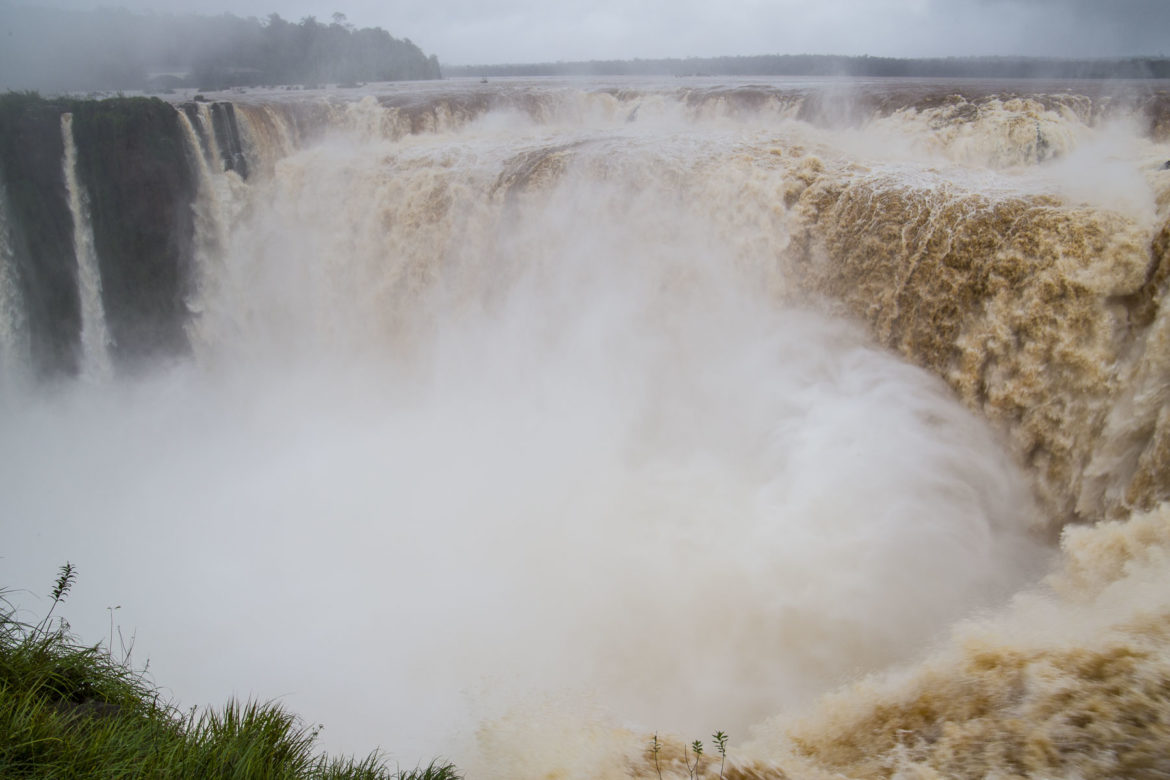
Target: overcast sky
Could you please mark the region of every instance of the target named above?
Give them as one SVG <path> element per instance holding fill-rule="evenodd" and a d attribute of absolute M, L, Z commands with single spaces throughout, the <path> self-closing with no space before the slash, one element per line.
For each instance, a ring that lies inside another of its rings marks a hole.
<path fill-rule="evenodd" d="M 645 58 L 790 53 L 866 54 L 878 56 L 1022 55 L 1088 57 L 1170 54 L 1170 0 L 16 0 L 17 4 L 76 8 L 121 7 L 132 9 L 264 17 L 274 12 L 294 22 L 309 14 L 326 23 L 334 12 L 343 12 L 357 27 L 381 26 L 397 37 L 407 37 L 445 64 L 484 64 L 641 57 Z"/>

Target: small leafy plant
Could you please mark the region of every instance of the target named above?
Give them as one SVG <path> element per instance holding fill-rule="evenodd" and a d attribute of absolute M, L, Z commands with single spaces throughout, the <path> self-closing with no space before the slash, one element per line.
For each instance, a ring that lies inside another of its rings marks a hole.
<path fill-rule="evenodd" d="M 684 749 L 684 760 L 686 760 L 689 773 L 692 780 L 699 774 L 700 767 L 700 763 L 703 753 L 703 746 L 701 740 L 694 740 L 688 748 L 695 756 L 694 766 L 692 769 L 686 749 Z"/>
<path fill-rule="evenodd" d="M 704 747 L 701 740 L 696 740 L 683 748 L 683 757 L 691 780 L 703 777 L 701 763 L 704 752 Z M 726 762 L 728 735 L 720 729 L 711 736 L 716 750 L 720 757 L 719 779 L 723 780 Z M 658 734 L 654 733 L 650 741 L 650 753 L 653 757 L 655 769 L 660 780 L 662 776 L 659 755 L 664 745 L 659 739 Z M 694 758 L 693 765 L 691 759 L 692 754 Z"/>
<path fill-rule="evenodd" d="M 658 738 L 657 733 L 654 733 L 651 743 L 651 750 L 659 780 L 662 778 L 661 769 L 659 763 L 659 756 L 662 746 Z"/>
<path fill-rule="evenodd" d="M 50 595 L 52 600 L 49 609 L 36 628 L 36 632 L 47 636 L 53 613 L 57 606 L 64 601 L 76 580 L 76 571 L 72 564 L 67 561 L 59 570 L 59 574 Z M 61 629 L 67 628 L 67 624 L 62 620 Z"/>
<path fill-rule="evenodd" d="M 723 776 L 726 756 L 726 744 L 729 737 L 722 731 L 720 730 L 711 735 L 721 759 L 720 768 L 720 780 L 722 780 Z"/>

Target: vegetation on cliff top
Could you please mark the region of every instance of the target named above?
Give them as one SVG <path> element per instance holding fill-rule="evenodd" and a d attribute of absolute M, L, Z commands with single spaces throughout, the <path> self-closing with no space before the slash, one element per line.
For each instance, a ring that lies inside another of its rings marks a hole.
<path fill-rule="evenodd" d="M 267 18 L 131 12 L 124 9 L 71 10 L 0 3 L 0 28 L 8 33 L 0 50 L 0 89 L 36 89 L 44 92 L 159 89 L 181 86 L 209 89 L 237 86 L 429 79 L 440 78 L 439 62 L 433 55 L 428 57 L 410 39 L 397 39 L 381 28 L 356 28 L 340 13 L 333 14 L 332 21 L 324 24 L 311 15 L 293 23 L 271 13 Z"/>
<path fill-rule="evenodd" d="M 569 62 L 449 66 L 444 69 L 449 76 L 511 76 L 524 77 L 547 76 L 760 76 L 949 78 L 1112 79 L 1170 78 L 1170 58 L 1086 59 L 1082 60 L 1026 57 L 979 57 L 905 58 L 804 54 L 772 54 L 768 55 L 583 61 Z"/>

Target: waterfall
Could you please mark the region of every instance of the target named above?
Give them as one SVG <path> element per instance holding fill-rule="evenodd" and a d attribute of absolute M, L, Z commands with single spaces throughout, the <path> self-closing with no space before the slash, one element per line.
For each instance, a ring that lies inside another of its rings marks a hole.
<path fill-rule="evenodd" d="M 179 321 L 188 341 L 151 351 L 117 383 L 72 383 L 0 406 L 0 515 L 11 519 L 22 584 L 68 555 L 99 583 L 71 603 L 79 629 L 107 603 L 127 603 L 158 675 L 186 702 L 289 693 L 289 705 L 324 724 L 330 749 L 398 751 L 405 763 L 450 755 L 474 777 L 657 777 L 645 748 L 653 732 L 665 739 L 663 775 L 683 776 L 680 746 L 718 729 L 730 732 L 735 771 L 751 777 L 923 777 L 1006 774 L 1024 765 L 1033 776 L 1135 777 L 1166 745 L 1170 534 L 1170 351 L 1170 190 L 1166 146 L 1125 102 L 1071 94 L 1001 95 L 982 85 L 893 81 L 883 83 L 778 84 L 523 82 L 398 85 L 348 101 L 288 92 L 246 94 L 232 107 L 185 103 L 168 131 L 189 164 L 152 220 L 180 213 L 195 223 L 159 270 L 191 270 L 177 285 L 107 272 L 110 322 L 132 333 Z M 77 241 L 87 375 L 104 346 L 97 265 L 67 116 L 65 170 Z M 16 290 L 18 265 L 0 212 L 0 292 Z M 19 296 L 0 299 L 3 345 L 19 343 Z M 173 157 L 135 153 L 121 169 L 167 173 Z M 113 188 L 132 209 L 142 197 L 130 177 Z M 117 260 L 139 271 L 154 251 Z"/>
<path fill-rule="evenodd" d="M 13 251 L 6 189 L 0 181 L 0 386 L 25 373 L 29 365 L 28 342 L 23 301 L 19 290 L 15 255 Z"/>
<path fill-rule="evenodd" d="M 247 203 L 248 188 L 238 172 L 225 170 L 211 123 L 201 124 L 203 135 L 196 129 L 187 111 L 178 111 L 178 117 L 196 177 L 196 196 L 192 205 L 195 216 L 194 276 L 195 288 L 187 297 L 187 306 L 193 317 L 188 326 L 189 331 L 198 333 L 208 300 L 216 300 L 215 292 L 224 274 L 222 266 L 222 252 L 228 241 L 231 227 Z M 205 104 L 193 104 L 199 107 L 197 115 L 201 121 L 206 117 Z"/>
<path fill-rule="evenodd" d="M 95 247 L 87 196 L 78 176 L 77 150 L 74 139 L 72 114 L 64 113 L 61 117 L 61 128 L 65 151 L 63 164 L 70 211 L 72 216 L 79 296 L 81 303 L 81 322 L 82 374 L 90 379 L 101 380 L 109 377 L 112 372 L 110 353 L 111 339 L 107 329 L 103 302 L 100 266 Z"/>
<path fill-rule="evenodd" d="M 226 170 L 224 162 L 220 149 L 220 142 L 216 134 L 216 128 L 212 118 L 210 104 L 202 101 L 191 104 L 194 108 L 194 112 L 199 122 L 199 135 L 206 154 L 205 164 L 209 166 L 212 171 L 218 172 Z"/>

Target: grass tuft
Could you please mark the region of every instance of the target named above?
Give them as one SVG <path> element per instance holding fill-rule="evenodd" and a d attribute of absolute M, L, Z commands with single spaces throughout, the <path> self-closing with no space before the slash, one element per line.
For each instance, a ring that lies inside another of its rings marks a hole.
<path fill-rule="evenodd" d="M 263 778 L 267 780 L 460 780 L 454 765 L 438 761 L 412 771 L 390 770 L 376 751 L 362 760 L 327 756 L 315 747 L 319 729 L 310 727 L 276 703 L 228 702 L 221 710 L 183 712 L 161 697 L 158 689 L 124 659 L 117 662 L 108 650 L 80 643 L 63 620 L 52 621 L 53 609 L 66 597 L 76 578 L 76 569 L 66 563 L 52 592 L 52 606 L 36 625 L 21 621 L 6 591 L 0 591 L 0 778 L 82 778 L 98 780 L 133 777 L 170 778 Z"/>

